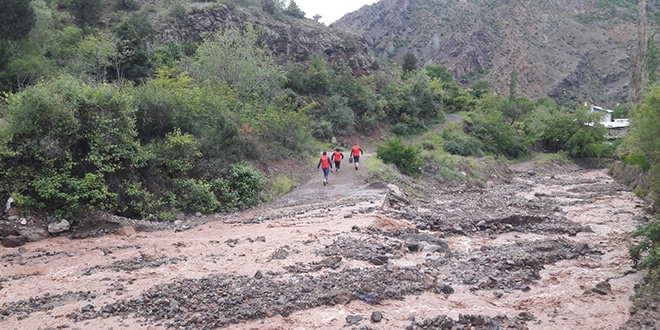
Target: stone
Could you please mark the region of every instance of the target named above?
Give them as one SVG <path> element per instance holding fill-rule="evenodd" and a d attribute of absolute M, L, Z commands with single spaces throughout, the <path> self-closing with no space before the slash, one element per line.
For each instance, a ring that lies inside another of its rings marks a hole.
<path fill-rule="evenodd" d="M 387 263 L 389 258 L 386 256 L 385 255 L 381 255 L 377 256 L 371 257 L 369 261 L 373 264 L 378 266 L 383 265 Z"/>
<path fill-rule="evenodd" d="M 28 251 L 27 250 L 27 249 L 23 247 L 20 247 L 18 250 L 20 254 L 22 254 Z"/>
<path fill-rule="evenodd" d="M 150 214 L 147 216 L 147 220 L 150 221 L 154 221 L 154 222 L 158 221 L 158 219 L 154 214 Z"/>
<path fill-rule="evenodd" d="M 263 278 L 263 273 L 259 270 L 258 269 L 254 276 L 254 278 L 259 279 Z"/>
<path fill-rule="evenodd" d="M 40 227 L 21 227 L 23 228 L 19 228 L 18 233 L 22 236 L 26 238 L 28 242 L 35 242 L 43 240 L 49 237 L 49 233 L 44 228 Z"/>
<path fill-rule="evenodd" d="M 196 212 L 195 215 L 197 217 L 202 217 L 203 214 L 200 212 Z"/>
<path fill-rule="evenodd" d="M 136 233 L 135 229 L 131 226 L 125 225 L 127 226 L 123 226 L 116 231 L 116 234 L 122 236 L 129 236 L 129 237 L 136 234 Z"/>
<path fill-rule="evenodd" d="M 361 321 L 363 320 L 363 316 L 359 315 L 347 315 L 346 318 L 347 323 L 353 325 L 357 324 Z"/>
<path fill-rule="evenodd" d="M 371 317 L 371 321 L 376 323 L 381 321 L 383 317 L 382 313 L 378 311 L 373 311 Z"/>
<path fill-rule="evenodd" d="M 9 247 L 9 248 L 13 247 L 17 247 L 21 246 L 25 244 L 27 240 L 25 237 L 21 236 L 16 236 L 12 235 L 10 236 L 4 237 L 1 242 L 1 244 L 5 247 Z"/>
<path fill-rule="evenodd" d="M 182 220 L 175 220 L 174 223 L 174 225 L 178 227 L 182 226 L 183 222 Z"/>
<path fill-rule="evenodd" d="M 50 223 L 48 226 L 48 232 L 52 234 L 56 234 L 64 232 L 68 230 L 69 230 L 70 226 L 69 222 L 65 219 L 60 220 L 62 221 Z"/>
<path fill-rule="evenodd" d="M 426 230 L 428 227 L 426 223 L 424 222 L 417 222 L 416 227 L 417 229 L 422 230 Z"/>
<path fill-rule="evenodd" d="M 22 225 L 26 225 L 27 223 L 27 219 L 25 218 L 20 218 L 19 224 L 20 223 Z"/>
<path fill-rule="evenodd" d="M 609 282 L 607 281 L 603 281 L 599 283 L 598 283 L 595 288 L 592 289 L 593 292 L 603 295 L 611 294 L 611 286 Z"/>

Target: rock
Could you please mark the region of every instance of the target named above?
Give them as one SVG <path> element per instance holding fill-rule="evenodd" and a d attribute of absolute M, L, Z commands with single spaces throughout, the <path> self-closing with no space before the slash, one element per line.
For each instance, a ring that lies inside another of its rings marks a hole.
<path fill-rule="evenodd" d="M 20 218 L 19 224 L 20 223 L 22 225 L 26 225 L 27 223 L 27 219 L 25 218 Z"/>
<path fill-rule="evenodd" d="M 599 283 L 598 283 L 595 288 L 592 289 L 593 292 L 603 295 L 611 294 L 611 286 L 609 282 L 607 281 L 603 281 Z"/>
<path fill-rule="evenodd" d="M 154 222 L 158 221 L 158 219 L 155 215 L 151 214 L 150 214 L 147 216 L 147 220 L 150 221 L 154 221 Z"/>
<path fill-rule="evenodd" d="M 350 213 L 343 216 L 345 218 L 351 218 L 354 216 L 352 215 L 354 214 Z"/>
<path fill-rule="evenodd" d="M 169 306 L 170 310 L 174 311 L 178 311 L 179 309 L 179 305 L 177 300 L 172 299 L 169 304 Z"/>
<path fill-rule="evenodd" d="M 203 214 L 200 212 L 196 212 L 195 215 L 197 217 L 202 217 Z"/>
<path fill-rule="evenodd" d="M 378 311 L 373 311 L 371 317 L 371 321 L 376 323 L 381 321 L 383 317 L 382 313 Z"/>
<path fill-rule="evenodd" d="M 135 229 L 131 226 L 123 226 L 117 230 L 116 233 L 117 235 L 124 236 L 131 236 L 136 234 L 136 233 Z"/>
<path fill-rule="evenodd" d="M 184 220 L 186 217 L 184 213 L 183 212 L 179 212 L 175 214 L 175 219 L 178 220 Z"/>
<path fill-rule="evenodd" d="M 43 240 L 49 237 L 49 235 L 45 228 L 39 227 L 33 227 L 29 226 L 31 227 L 23 227 L 18 230 L 19 234 L 27 239 L 28 242 L 35 242 Z"/>
<path fill-rule="evenodd" d="M 181 220 L 175 220 L 174 223 L 175 226 L 178 227 L 182 226 L 183 225 L 183 221 Z"/>
<path fill-rule="evenodd" d="M 21 236 L 16 236 L 12 235 L 10 236 L 4 237 L 1 242 L 2 245 L 6 247 L 17 247 L 21 246 L 25 244 L 27 240 L 25 237 Z"/>
<path fill-rule="evenodd" d="M 334 136 L 332 136 L 331 141 L 331 142 L 333 145 L 337 145 L 338 143 L 338 141 L 336 137 Z"/>
<path fill-rule="evenodd" d="M 258 269 L 254 276 L 254 278 L 259 279 L 263 278 L 263 275 L 261 271 L 259 270 Z"/>
<path fill-rule="evenodd" d="M 359 226 L 355 225 L 353 225 L 351 229 L 351 231 L 356 232 L 360 232 L 360 230 Z"/>
<path fill-rule="evenodd" d="M 358 324 L 359 322 L 363 320 L 363 316 L 359 315 L 348 315 L 346 318 L 347 323 L 353 325 Z"/>
<path fill-rule="evenodd" d="M 426 230 L 428 227 L 426 223 L 424 222 L 419 222 L 416 224 L 416 228 L 420 230 Z"/>
<path fill-rule="evenodd" d="M 456 291 L 450 285 L 446 284 L 444 284 L 441 289 L 441 293 L 442 292 L 446 294 L 452 294 Z"/>
<path fill-rule="evenodd" d="M 380 256 L 375 256 L 373 257 L 369 260 L 372 264 L 380 266 L 381 265 L 383 265 L 387 263 L 389 258 L 388 257 L 383 255 L 378 255 Z"/>
<path fill-rule="evenodd" d="M 28 251 L 27 250 L 27 249 L 23 247 L 20 247 L 18 250 L 20 254 L 22 254 Z"/>
<path fill-rule="evenodd" d="M 266 240 L 265 236 L 257 236 L 255 239 L 256 242 L 266 242 Z"/>
<path fill-rule="evenodd" d="M 379 300 L 373 295 L 368 293 L 359 292 L 357 295 L 358 299 L 359 299 L 373 305 L 374 304 L 379 304 Z"/>
<path fill-rule="evenodd" d="M 56 234 L 64 232 L 68 230 L 69 230 L 70 226 L 69 222 L 65 219 L 60 220 L 62 221 L 50 223 L 48 226 L 48 232 L 52 234 Z"/>

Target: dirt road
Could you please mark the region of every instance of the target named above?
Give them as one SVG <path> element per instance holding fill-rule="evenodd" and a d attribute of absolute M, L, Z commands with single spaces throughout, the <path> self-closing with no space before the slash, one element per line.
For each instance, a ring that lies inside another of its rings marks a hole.
<path fill-rule="evenodd" d="M 560 168 L 537 168 L 534 163 L 517 166 L 510 182 L 474 190 L 438 190 L 432 199 L 395 207 L 387 196 L 389 189 L 383 184 L 368 183 L 363 167 L 357 172 L 346 162 L 339 174 L 332 173 L 329 186 L 323 186 L 320 171 L 305 184 L 270 205 L 213 221 L 193 228 L 82 239 L 55 238 L 0 251 L 0 329 L 217 329 L 340 329 L 438 329 L 451 323 L 473 324 L 474 329 L 564 329 L 617 329 L 628 317 L 629 297 L 641 276 L 632 270 L 626 247 L 632 242 L 627 234 L 643 217 L 641 203 L 633 193 L 613 182 L 603 170 L 585 170 L 569 164 Z"/>

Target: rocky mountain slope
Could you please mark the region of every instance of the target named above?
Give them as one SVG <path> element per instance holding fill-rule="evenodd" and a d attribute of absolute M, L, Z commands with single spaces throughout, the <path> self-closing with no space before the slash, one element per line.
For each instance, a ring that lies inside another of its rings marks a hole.
<path fill-rule="evenodd" d="M 498 0 L 382 0 L 375 4 L 364 7 L 341 18 L 332 26 L 363 34 L 371 48 L 379 55 L 401 63 L 406 52 L 412 52 L 422 64 L 436 63 L 446 65 L 462 83 L 469 84 L 477 79 L 489 79 L 499 94 L 508 94 L 511 74 L 516 69 L 518 73 L 518 94 L 533 98 L 548 96 L 560 101 L 588 101 L 610 107 L 627 99 L 631 60 L 635 52 L 636 24 L 636 5 L 630 1 L 558 0 L 526 1 Z M 649 2 L 649 15 L 653 16 L 659 5 L 655 0 Z M 648 22 L 657 27 L 656 21 L 652 18 Z"/>
<path fill-rule="evenodd" d="M 374 58 L 372 53 L 363 37 L 335 28 L 330 28 L 312 20 L 295 18 L 281 14 L 269 14 L 254 6 L 250 7 L 231 6 L 221 3 L 202 4 L 198 3 L 191 3 L 188 11 L 182 19 L 168 17 L 153 22 L 155 34 L 151 42 L 155 44 L 161 44 L 168 40 L 173 40 L 181 43 L 190 42 L 200 42 L 206 34 L 227 29 L 237 29 L 244 30 L 247 25 L 252 25 L 262 36 L 264 41 L 280 60 L 297 62 L 308 60 L 313 54 L 321 54 L 332 63 L 336 63 L 342 60 L 346 61 L 357 75 L 369 73 L 374 62 Z"/>

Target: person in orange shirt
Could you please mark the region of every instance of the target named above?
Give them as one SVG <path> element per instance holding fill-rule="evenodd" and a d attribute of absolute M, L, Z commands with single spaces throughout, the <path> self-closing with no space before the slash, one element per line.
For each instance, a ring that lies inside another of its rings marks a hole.
<path fill-rule="evenodd" d="M 335 172 L 338 173 L 340 168 L 341 161 L 344 157 L 343 153 L 341 152 L 339 148 L 337 148 L 331 157 L 331 161 L 334 161 L 335 168 Z"/>
<path fill-rule="evenodd" d="M 354 159 L 355 170 L 358 170 L 360 155 L 364 154 L 362 150 L 356 142 L 352 148 L 352 152 L 351 150 L 353 161 Z"/>
<path fill-rule="evenodd" d="M 328 179 L 329 173 L 332 168 L 332 164 L 330 159 L 327 155 L 327 152 L 324 151 L 321 157 L 317 166 L 317 170 L 320 166 L 322 168 L 324 175 L 324 179 L 323 183 L 324 187 L 328 183 Z"/>

